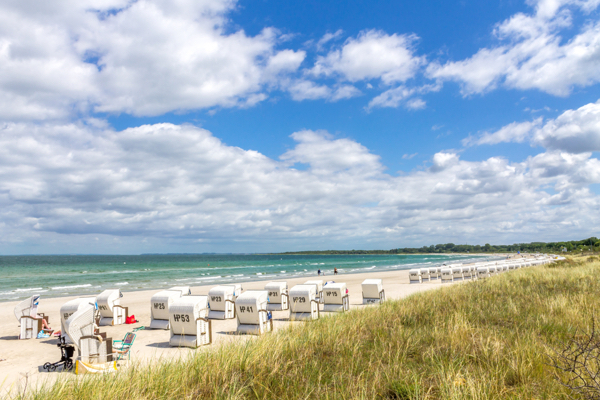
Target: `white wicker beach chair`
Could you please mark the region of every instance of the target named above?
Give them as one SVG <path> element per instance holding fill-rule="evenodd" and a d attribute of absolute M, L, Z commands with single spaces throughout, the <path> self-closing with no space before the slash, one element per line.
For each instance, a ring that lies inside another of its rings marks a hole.
<path fill-rule="evenodd" d="M 97 327 L 95 322 L 96 314 L 95 304 L 87 302 L 81 302 L 77 310 L 66 319 L 64 332 L 67 336 L 69 343 L 73 344 L 78 351 L 78 360 L 85 363 L 101 364 L 112 360 L 112 338 L 106 338 L 95 332 Z"/>
<path fill-rule="evenodd" d="M 410 284 L 413 284 L 422 283 L 421 269 L 410 269 L 409 272 L 409 280 Z"/>
<path fill-rule="evenodd" d="M 324 302 L 323 311 L 328 312 L 343 312 L 349 310 L 349 297 L 346 283 L 328 283 L 323 287 Z"/>
<path fill-rule="evenodd" d="M 471 279 L 471 267 L 469 266 L 464 266 L 463 265 L 462 270 L 463 279 Z"/>
<path fill-rule="evenodd" d="M 456 266 L 452 268 L 453 277 L 453 281 L 461 281 L 464 279 L 462 271 L 463 271 L 463 267 L 461 266 Z"/>
<path fill-rule="evenodd" d="M 489 277 L 490 276 L 488 267 L 483 266 L 477 268 L 477 273 L 478 279 L 484 279 Z"/>
<path fill-rule="evenodd" d="M 221 285 L 210 289 L 208 295 L 209 308 L 208 319 L 231 319 L 235 318 L 235 304 L 234 297 L 235 287 L 232 285 Z"/>
<path fill-rule="evenodd" d="M 451 268 L 442 268 L 441 271 L 441 277 L 442 283 L 449 283 L 453 282 L 453 269 Z"/>
<path fill-rule="evenodd" d="M 87 305 L 91 305 L 95 310 L 95 297 L 81 297 L 69 301 L 63 304 L 60 309 L 61 325 L 61 331 L 65 336 L 66 328 L 66 322 L 69 318 L 69 317 L 80 309 L 87 308 Z M 77 344 L 70 341 L 69 337 L 70 336 L 66 335 L 65 340 L 66 344 Z"/>
<path fill-rule="evenodd" d="M 49 318 L 42 313 L 38 313 L 37 311 L 39 303 L 40 295 L 36 294 L 19 303 L 15 306 L 14 311 L 15 316 L 20 324 L 20 332 L 19 339 L 29 339 L 36 338 L 38 333 L 43 329 L 43 324 L 42 320 L 45 319 L 47 323 Z"/>
<path fill-rule="evenodd" d="M 212 341 L 212 330 L 211 321 L 207 318 L 208 306 L 208 296 L 194 296 L 188 295 L 175 299 L 169 306 L 170 339 L 169 344 L 173 347 L 185 347 L 196 348 L 202 345 L 209 345 Z"/>
<path fill-rule="evenodd" d="M 269 292 L 265 290 L 253 290 L 251 291 L 246 291 L 237 298 L 235 302 L 237 319 L 238 324 L 237 329 L 238 333 L 259 335 L 273 330 L 273 322 L 271 314 L 267 309 Z"/>
<path fill-rule="evenodd" d="M 430 267 L 429 270 L 429 279 L 432 280 L 436 280 L 439 278 L 438 269 L 437 267 Z"/>
<path fill-rule="evenodd" d="M 96 301 L 100 315 L 99 326 L 110 326 L 124 324 L 128 315 L 128 308 L 120 305 L 120 300 L 123 295 L 119 289 L 107 289 L 97 296 Z"/>
<path fill-rule="evenodd" d="M 421 273 L 421 281 L 424 282 L 428 282 L 430 279 L 429 268 L 422 268 L 420 269 Z"/>
<path fill-rule="evenodd" d="M 179 288 L 174 290 L 164 290 L 154 294 L 151 298 L 151 321 L 149 329 L 156 329 L 167 330 L 170 328 L 169 315 L 169 307 L 173 302 L 182 297 L 182 292 Z"/>
<path fill-rule="evenodd" d="M 377 304 L 382 303 L 385 299 L 385 293 L 383 288 L 382 279 L 367 279 L 362 282 L 361 286 L 362 288 L 363 304 Z"/>
<path fill-rule="evenodd" d="M 287 282 L 270 282 L 265 285 L 264 289 L 268 292 L 268 299 L 267 310 L 271 311 L 288 310 L 289 308 L 289 304 L 288 287 Z"/>
<path fill-rule="evenodd" d="M 313 284 L 306 285 L 296 285 L 289 291 L 290 301 L 290 320 L 309 320 L 318 319 L 320 315 L 319 303 L 317 299 L 317 286 Z"/>

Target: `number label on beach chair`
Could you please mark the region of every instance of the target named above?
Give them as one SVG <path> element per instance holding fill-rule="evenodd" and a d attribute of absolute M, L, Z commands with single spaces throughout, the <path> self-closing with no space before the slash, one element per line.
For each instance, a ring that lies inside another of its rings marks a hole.
<path fill-rule="evenodd" d="M 304 297 L 293 297 L 292 299 L 294 303 L 306 303 L 306 298 Z"/>
<path fill-rule="evenodd" d="M 190 316 L 185 314 L 174 314 L 173 317 L 175 322 L 190 322 Z"/>
<path fill-rule="evenodd" d="M 216 302 L 222 302 L 222 297 L 220 296 L 211 296 L 211 301 Z"/>
<path fill-rule="evenodd" d="M 337 297 L 338 295 L 338 293 L 337 292 L 327 291 L 326 292 L 326 296 L 329 297 Z"/>
<path fill-rule="evenodd" d="M 279 293 L 275 291 L 271 291 L 270 293 L 269 291 L 269 297 L 278 297 L 279 295 Z"/>
<path fill-rule="evenodd" d="M 253 311 L 253 307 L 251 306 L 240 306 L 239 309 L 240 313 L 244 313 L 247 312 L 252 313 Z"/>
<path fill-rule="evenodd" d="M 166 307 L 164 303 L 154 303 L 154 308 L 157 309 L 162 310 L 166 309 Z"/>

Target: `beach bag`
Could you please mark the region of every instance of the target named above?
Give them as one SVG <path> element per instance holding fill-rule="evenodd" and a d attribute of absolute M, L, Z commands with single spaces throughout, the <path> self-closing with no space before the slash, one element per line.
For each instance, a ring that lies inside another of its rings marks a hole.
<path fill-rule="evenodd" d="M 133 324 L 139 322 L 135 319 L 135 315 L 130 315 L 132 316 L 127 317 L 125 323 L 128 324 Z"/>

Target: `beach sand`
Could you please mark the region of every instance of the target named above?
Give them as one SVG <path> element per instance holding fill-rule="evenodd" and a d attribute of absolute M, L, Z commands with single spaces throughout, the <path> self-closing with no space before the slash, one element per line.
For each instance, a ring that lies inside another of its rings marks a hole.
<path fill-rule="evenodd" d="M 60 360 L 60 352 L 57 338 L 18 340 L 19 324 L 14 315 L 13 310 L 17 302 L 0 303 L 0 359 L 4 359 L 0 364 L 0 396 L 15 390 L 22 390 L 25 384 L 36 386 L 44 382 L 50 382 L 67 373 L 53 372 L 45 372 L 41 366 L 46 362 L 54 362 Z M 139 330 L 130 356 L 132 361 L 148 362 L 155 358 L 171 359 L 187 355 L 197 351 L 203 351 L 233 340 L 249 340 L 256 336 L 235 334 L 237 323 L 236 319 L 212 321 L 213 344 L 196 349 L 169 347 L 170 334 L 169 330 Z M 287 280 L 289 289 L 310 279 L 322 279 L 326 281 L 346 282 L 349 292 L 351 310 L 363 307 L 361 284 L 365 279 L 374 278 L 382 279 L 387 300 L 400 299 L 414 293 L 441 287 L 441 279 L 419 284 L 409 284 L 408 270 L 333 275 L 296 278 Z M 129 307 L 129 315 L 135 314 L 138 324 L 101 327 L 101 331 L 114 340 L 123 338 L 125 334 L 140 326 L 148 326 L 150 322 L 150 296 L 161 290 L 157 289 L 149 291 L 125 292 L 120 304 Z M 77 297 L 47 298 L 41 297 L 39 310 L 50 317 L 50 326 L 54 329 L 60 329 L 59 309 L 64 303 Z M 290 311 L 273 311 L 274 330 L 287 326 L 291 323 L 298 324 L 304 322 L 291 322 L 287 320 Z M 192 287 L 192 295 L 206 295 L 214 285 Z M 255 281 L 242 284 L 244 289 L 264 289 L 265 281 Z"/>

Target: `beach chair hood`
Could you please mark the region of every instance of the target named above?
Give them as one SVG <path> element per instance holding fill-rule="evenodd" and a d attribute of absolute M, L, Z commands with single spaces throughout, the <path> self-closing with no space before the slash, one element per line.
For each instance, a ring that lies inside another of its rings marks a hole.
<path fill-rule="evenodd" d="M 181 292 L 181 296 L 184 296 L 191 295 L 191 287 L 189 286 L 176 286 L 169 289 L 167 290 L 174 291 L 179 291 Z"/>
<path fill-rule="evenodd" d="M 88 303 L 84 303 L 65 321 L 65 331 L 62 333 L 66 334 L 72 344 L 74 344 L 78 349 L 80 346 L 80 339 L 85 336 L 91 336 L 94 334 L 95 322 L 95 305 Z"/>
<path fill-rule="evenodd" d="M 29 298 L 17 304 L 14 309 L 14 314 L 19 322 L 23 316 L 27 316 L 36 317 L 37 315 L 37 308 L 39 303 L 40 295 L 36 294 Z"/>

